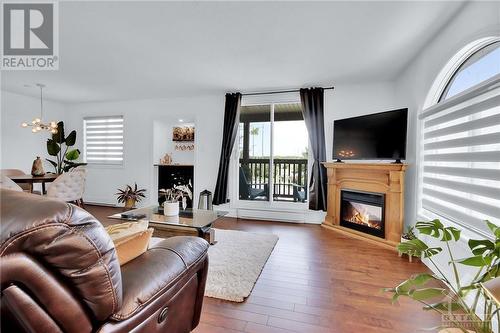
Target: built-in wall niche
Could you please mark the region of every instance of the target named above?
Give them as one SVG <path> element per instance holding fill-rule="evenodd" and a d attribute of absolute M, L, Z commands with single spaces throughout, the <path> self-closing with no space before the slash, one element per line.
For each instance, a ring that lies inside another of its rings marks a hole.
<path fill-rule="evenodd" d="M 160 161 L 166 154 L 170 154 L 172 158 L 172 162 L 176 164 L 189 165 L 193 165 L 195 160 L 195 147 L 194 136 L 195 122 L 180 122 L 176 119 L 162 119 L 153 121 L 153 164 L 161 164 Z"/>

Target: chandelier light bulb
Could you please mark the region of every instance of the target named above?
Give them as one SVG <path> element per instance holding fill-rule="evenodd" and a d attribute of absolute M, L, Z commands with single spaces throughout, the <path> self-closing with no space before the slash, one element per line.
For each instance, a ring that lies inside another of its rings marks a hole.
<path fill-rule="evenodd" d="M 25 122 L 24 122 L 20 125 L 24 128 L 28 127 L 28 124 Z"/>
<path fill-rule="evenodd" d="M 35 120 L 33 120 L 37 123 L 40 123 L 41 121 L 41 119 L 39 118 L 35 118 Z"/>
<path fill-rule="evenodd" d="M 40 126 L 36 126 L 36 130 L 39 131 L 42 129 Z"/>
<path fill-rule="evenodd" d="M 35 133 L 37 132 L 36 128 L 32 128 L 32 132 Z"/>
<path fill-rule="evenodd" d="M 54 121 L 52 121 L 50 125 L 51 125 L 52 128 L 57 128 L 57 123 Z"/>

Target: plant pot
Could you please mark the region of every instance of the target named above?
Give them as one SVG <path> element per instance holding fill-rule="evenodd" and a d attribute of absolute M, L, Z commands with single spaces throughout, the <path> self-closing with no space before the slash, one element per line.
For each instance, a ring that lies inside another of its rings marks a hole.
<path fill-rule="evenodd" d="M 130 199 L 126 199 L 125 206 L 125 208 L 129 208 L 130 209 L 134 208 L 136 201 L 135 199 L 129 198 Z"/>
<path fill-rule="evenodd" d="M 179 214 L 179 202 L 177 201 L 172 202 L 166 201 L 163 204 L 164 209 L 163 210 L 164 215 L 169 216 L 175 216 Z"/>

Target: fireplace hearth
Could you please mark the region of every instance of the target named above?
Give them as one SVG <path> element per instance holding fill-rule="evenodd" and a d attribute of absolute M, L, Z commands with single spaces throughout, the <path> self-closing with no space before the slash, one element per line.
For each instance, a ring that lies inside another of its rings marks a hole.
<path fill-rule="evenodd" d="M 385 194 L 347 190 L 341 190 L 340 225 L 349 228 L 379 237 L 384 238 L 385 236 L 385 204 Z"/>

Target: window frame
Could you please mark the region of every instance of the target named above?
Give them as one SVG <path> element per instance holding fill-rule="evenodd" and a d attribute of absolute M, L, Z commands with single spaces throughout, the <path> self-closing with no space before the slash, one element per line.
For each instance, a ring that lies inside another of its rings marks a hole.
<path fill-rule="evenodd" d="M 124 115 L 108 115 L 104 116 L 89 116 L 83 117 L 82 121 L 83 129 L 83 159 L 84 163 L 87 163 L 87 166 L 93 168 L 93 167 L 98 168 L 105 168 L 120 169 L 124 168 L 125 164 L 125 119 Z M 121 146 L 122 150 L 122 159 L 120 163 L 98 162 L 89 162 L 87 159 L 87 127 L 86 122 L 89 120 L 104 120 L 104 119 L 108 120 L 114 118 L 121 118 L 123 126 L 122 127 L 122 142 Z"/>

